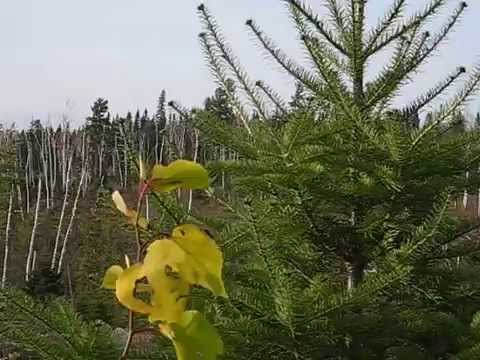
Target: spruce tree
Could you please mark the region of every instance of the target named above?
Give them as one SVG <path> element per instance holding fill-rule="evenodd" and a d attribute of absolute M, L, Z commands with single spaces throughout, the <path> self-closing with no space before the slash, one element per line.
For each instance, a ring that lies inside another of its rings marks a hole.
<path fill-rule="evenodd" d="M 307 5 L 297 0 L 284 0 L 312 66 L 306 69 L 279 49 L 254 20 L 247 20 L 246 26 L 266 52 L 305 89 L 310 99 L 308 112 L 288 109 L 287 121 L 281 126 L 272 126 L 271 119 L 278 105 L 249 78 L 223 37 L 215 19 L 203 4 L 197 8 L 204 28 L 200 36 L 201 45 L 217 83 L 222 87 L 233 109 L 234 121 L 227 125 L 208 110 L 196 115 L 196 124 L 210 140 L 236 153 L 235 160 L 210 163 L 212 172 L 230 174 L 234 180 L 236 195 L 244 201 L 231 204 L 224 200 L 218 200 L 231 214 L 220 230 L 228 263 L 226 268 L 230 300 L 209 310 L 223 328 L 228 359 L 480 359 L 476 328 L 480 299 L 478 242 L 470 237 L 477 226 L 456 216 L 452 200 L 480 187 L 476 170 L 480 164 L 480 141 L 478 132 L 453 131 L 460 109 L 480 86 L 480 68 L 474 68 L 464 83 L 448 101 L 439 104 L 434 102 L 466 75 L 466 68 L 460 67 L 415 100 L 398 109 L 391 106 L 398 93 L 428 61 L 456 25 L 468 6 L 461 1 L 437 34 L 427 31 L 428 23 L 448 4 L 447 0 L 432 0 L 410 17 L 406 16 L 406 0 L 395 0 L 383 18 L 370 30 L 366 24 L 367 0 L 324 0 L 329 19 L 322 19 Z M 384 67 L 368 82 L 365 75 L 370 60 L 387 48 L 393 48 L 393 54 Z M 421 126 L 420 118 L 429 105 L 436 105 L 427 125 Z M 250 108 L 257 114 L 257 121 L 247 116 Z M 226 87 L 229 78 L 235 79 L 235 87 Z"/>

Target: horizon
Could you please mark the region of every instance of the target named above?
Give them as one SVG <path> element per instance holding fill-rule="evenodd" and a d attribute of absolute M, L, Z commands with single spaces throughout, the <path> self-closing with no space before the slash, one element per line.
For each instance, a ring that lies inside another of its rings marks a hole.
<path fill-rule="evenodd" d="M 152 113 L 162 89 L 166 90 L 168 100 L 175 100 L 188 107 L 201 106 L 205 98 L 212 95 L 216 86 L 203 57 L 197 38 L 201 28 L 196 11 L 199 2 L 191 0 L 165 5 L 153 0 L 133 4 L 125 0 L 105 0 L 100 4 L 92 0 L 68 5 L 58 0 L 39 3 L 32 0 L 20 0 L 5 6 L 0 18 L 0 48 L 3 55 L 0 59 L 0 95 L 4 101 L 0 106 L 0 123 L 7 127 L 14 122 L 18 128 L 25 128 L 33 118 L 56 125 L 61 114 L 67 113 L 73 126 L 82 125 L 95 99 L 101 97 L 108 100 L 112 115 L 147 110 Z M 268 60 L 246 30 L 244 23 L 247 18 L 253 18 L 278 45 L 296 59 L 302 59 L 302 52 L 283 2 L 276 0 L 244 0 L 230 1 L 228 5 L 220 0 L 204 1 L 217 20 L 228 42 L 252 80 L 262 80 L 269 84 L 287 99 L 293 92 L 293 81 Z M 471 68 L 479 61 L 480 49 L 471 48 L 471 44 L 475 39 L 475 12 L 480 13 L 480 2 L 471 4 L 457 29 L 435 57 L 430 60 L 413 82 L 405 87 L 396 102 L 404 102 L 418 94 L 461 65 Z M 385 9 L 386 5 L 369 5 L 368 22 L 370 27 Z M 480 111 L 480 95 L 467 106 L 467 113 L 473 114 Z M 449 14 L 447 10 L 441 12 L 431 25 L 436 30 Z M 384 54 L 369 69 L 371 73 L 379 68 L 388 54 Z M 423 3 L 409 6 L 408 14 L 422 7 Z M 447 9 L 451 9 L 459 2 L 453 2 Z"/>

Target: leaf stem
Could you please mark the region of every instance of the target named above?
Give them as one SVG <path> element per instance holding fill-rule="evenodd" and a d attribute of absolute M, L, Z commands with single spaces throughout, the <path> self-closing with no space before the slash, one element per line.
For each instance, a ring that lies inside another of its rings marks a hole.
<path fill-rule="evenodd" d="M 142 243 L 139 224 L 140 214 L 146 193 L 148 189 L 148 185 L 146 182 L 142 182 L 138 197 L 137 204 L 135 226 L 135 234 L 137 250 L 136 253 L 136 261 L 138 264 L 141 260 L 142 253 L 143 248 Z M 135 320 L 133 311 L 129 310 L 128 315 L 128 335 L 120 360 L 126 360 L 130 350 L 134 334 L 138 331 L 134 327 Z"/>

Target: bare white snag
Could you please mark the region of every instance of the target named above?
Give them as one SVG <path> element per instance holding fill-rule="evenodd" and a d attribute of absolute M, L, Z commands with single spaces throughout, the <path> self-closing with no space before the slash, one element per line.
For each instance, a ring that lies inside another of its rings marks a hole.
<path fill-rule="evenodd" d="M 38 216 L 40 207 L 40 203 L 42 190 L 42 181 L 41 176 L 39 176 L 38 183 L 37 197 L 36 204 L 34 219 L 29 246 L 29 249 L 27 257 L 26 268 L 25 281 L 29 281 L 30 276 L 32 269 L 32 259 L 34 247 L 35 236 L 38 223 Z"/>
<path fill-rule="evenodd" d="M 6 227 L 5 238 L 4 254 L 3 265 L 2 275 L 0 288 L 3 289 L 6 287 L 7 276 L 8 264 L 8 260 L 10 244 L 9 242 L 10 238 L 10 233 L 11 219 L 12 209 L 14 190 L 14 185 L 12 184 L 10 193 Z"/>
<path fill-rule="evenodd" d="M 50 129 L 46 129 L 46 134 L 47 134 L 46 138 L 47 156 L 48 160 L 49 180 L 50 180 L 49 184 L 50 188 L 50 202 L 51 200 L 50 206 L 53 207 L 54 205 L 54 190 L 55 186 L 54 181 L 53 161 L 52 142 L 52 130 Z"/>
<path fill-rule="evenodd" d="M 54 270 L 56 265 L 58 248 L 60 240 L 61 233 L 65 212 L 68 202 L 69 188 L 71 176 L 71 172 L 73 153 L 72 153 L 68 162 L 68 167 L 66 175 L 65 191 L 64 198 L 63 202 L 56 235 L 54 246 L 51 262 L 51 269 Z"/>
<path fill-rule="evenodd" d="M 69 236 L 71 232 L 73 225 L 78 203 L 80 197 L 82 186 L 86 176 L 85 168 L 83 168 L 75 199 L 73 205 L 72 211 L 70 219 L 65 235 L 60 256 L 58 263 L 57 269 L 57 273 L 60 274 L 66 251 L 68 243 Z"/>
<path fill-rule="evenodd" d="M 27 157 L 25 167 L 25 176 L 26 196 L 26 213 L 29 214 L 30 212 L 30 171 L 29 173 L 30 168 L 31 154 L 30 147 L 27 143 Z"/>
<path fill-rule="evenodd" d="M 37 254 L 38 254 L 36 250 L 34 250 L 33 254 L 32 265 L 31 270 L 32 272 L 35 271 L 37 262 Z"/>
<path fill-rule="evenodd" d="M 197 129 L 193 129 L 195 142 L 194 147 L 193 161 L 197 162 L 198 157 L 199 141 L 199 136 L 198 131 Z M 193 192 L 190 188 L 189 193 L 188 208 L 188 212 L 192 210 L 193 200 Z"/>
<path fill-rule="evenodd" d="M 41 139 L 40 143 L 41 143 L 40 149 L 42 162 L 43 166 L 43 174 L 45 182 L 46 209 L 47 208 L 48 210 L 50 207 L 49 177 L 48 164 L 47 152 L 46 145 L 46 129 L 42 129 L 41 132 Z"/>

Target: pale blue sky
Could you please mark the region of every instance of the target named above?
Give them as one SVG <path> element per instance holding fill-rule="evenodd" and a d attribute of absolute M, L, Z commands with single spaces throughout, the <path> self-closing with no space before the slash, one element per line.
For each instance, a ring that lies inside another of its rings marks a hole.
<path fill-rule="evenodd" d="M 18 126 L 25 126 L 33 116 L 46 119 L 48 115 L 55 124 L 68 99 L 70 116 L 74 124 L 79 124 L 88 113 L 90 104 L 98 97 L 108 98 L 113 113 L 146 108 L 153 110 L 160 91 L 165 87 L 169 98 L 177 100 L 187 106 L 200 105 L 216 86 L 204 62 L 196 36 L 201 29 L 196 12 L 198 1 L 190 0 L 167 1 L 163 0 L 0 0 L 0 123 L 16 122 Z M 267 61 L 246 30 L 244 23 L 246 19 L 252 17 L 288 52 L 302 60 L 302 55 L 283 1 L 278 0 L 207 0 L 206 4 L 217 18 L 234 50 L 253 79 L 263 79 L 285 95 L 291 92 L 291 79 Z M 412 85 L 404 89 L 403 98 L 408 98 L 459 65 L 471 66 L 480 60 L 480 28 L 479 22 L 480 0 L 470 0 L 468 11 L 459 27 L 439 53 Z M 369 0 L 370 22 L 383 11 L 390 0 Z M 415 10 L 427 3 L 422 0 L 411 1 L 410 9 Z M 480 110 L 480 101 L 476 100 L 468 107 L 472 112 Z M 371 71 L 377 70 L 380 64 L 371 64 Z M 449 13 L 445 12 L 437 20 L 444 19 Z M 308 0 L 312 4 L 319 4 L 320 0 Z M 460 2 L 452 0 L 450 9 Z M 432 29 L 437 28 L 437 22 L 432 22 Z"/>

